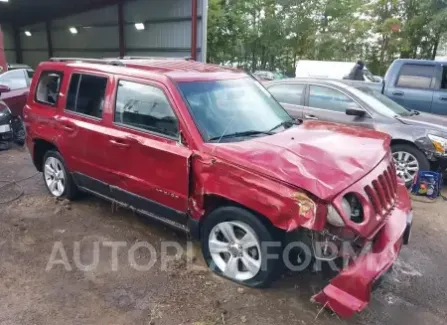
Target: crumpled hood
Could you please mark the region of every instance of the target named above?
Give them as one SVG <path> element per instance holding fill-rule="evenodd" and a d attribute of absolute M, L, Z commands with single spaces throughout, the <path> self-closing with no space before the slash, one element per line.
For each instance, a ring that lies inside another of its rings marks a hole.
<path fill-rule="evenodd" d="M 234 163 L 240 166 L 304 189 L 308 191 L 322 199 L 327 199 L 343 190 L 363 177 L 373 169 L 384 157 L 389 149 L 390 137 L 386 134 L 367 129 L 326 122 L 312 121 L 289 129 L 274 135 L 233 143 L 224 143 L 213 145 L 215 157 Z"/>

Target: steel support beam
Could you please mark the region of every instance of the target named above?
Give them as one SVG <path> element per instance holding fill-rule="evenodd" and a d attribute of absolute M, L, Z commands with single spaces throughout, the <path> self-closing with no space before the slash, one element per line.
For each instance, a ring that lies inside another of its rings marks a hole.
<path fill-rule="evenodd" d="M 50 21 L 46 21 L 45 26 L 46 31 L 47 43 L 48 54 L 49 58 L 53 57 L 54 55 L 52 38 L 51 27 L 51 23 Z"/>
<path fill-rule="evenodd" d="M 118 14 L 119 34 L 119 52 L 120 58 L 124 58 L 126 50 L 125 49 L 125 41 L 124 24 L 125 26 L 124 17 L 124 5 L 122 0 L 118 4 Z"/>
<path fill-rule="evenodd" d="M 13 30 L 14 38 L 14 42 L 16 54 L 16 63 L 23 63 L 23 53 L 21 44 L 20 29 L 16 26 L 14 26 Z"/>
<path fill-rule="evenodd" d="M 193 60 L 197 60 L 197 35 L 198 7 L 198 0 L 191 0 L 192 2 L 192 11 L 191 18 L 192 16 L 191 25 L 191 57 Z"/>

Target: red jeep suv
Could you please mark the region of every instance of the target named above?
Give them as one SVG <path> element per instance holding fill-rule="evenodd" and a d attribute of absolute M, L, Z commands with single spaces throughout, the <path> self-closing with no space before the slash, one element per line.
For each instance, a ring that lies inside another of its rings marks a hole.
<path fill-rule="evenodd" d="M 259 287 L 267 285 L 284 266 L 286 239 L 292 234 L 304 242 L 309 242 L 313 261 L 339 259 L 344 252 L 332 253 L 348 243 L 352 252 L 343 270 L 313 299 L 343 316 L 348 316 L 365 308 L 369 300 L 373 284 L 391 267 L 410 234 L 412 211 L 408 193 L 403 183 L 397 179 L 390 151 L 390 136 L 374 131 L 324 122 L 303 122 L 294 120 L 258 81 L 242 72 L 186 60 L 140 58 L 102 59 L 56 58 L 38 65 L 24 112 L 28 147 L 37 170 L 42 171 L 46 186 L 53 196 L 71 199 L 80 191 L 88 192 L 190 233 L 201 241 L 205 260 L 213 271 L 229 279 L 248 286 Z"/>

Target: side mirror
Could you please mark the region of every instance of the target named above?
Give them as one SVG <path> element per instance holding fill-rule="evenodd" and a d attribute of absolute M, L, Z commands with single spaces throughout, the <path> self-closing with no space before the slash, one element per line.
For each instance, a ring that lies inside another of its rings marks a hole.
<path fill-rule="evenodd" d="M 347 108 L 345 112 L 346 112 L 346 115 L 355 116 L 363 117 L 366 115 L 366 111 L 365 111 L 358 106 L 356 105 L 349 105 L 351 106 Z"/>
<path fill-rule="evenodd" d="M 0 94 L 3 93 L 10 92 L 11 90 L 8 86 L 4 85 L 1 85 L 0 83 Z"/>

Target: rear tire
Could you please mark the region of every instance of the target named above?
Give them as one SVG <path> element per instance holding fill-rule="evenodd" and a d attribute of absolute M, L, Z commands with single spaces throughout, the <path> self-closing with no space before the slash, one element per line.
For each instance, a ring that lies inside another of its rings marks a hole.
<path fill-rule="evenodd" d="M 201 239 L 204 258 L 211 270 L 221 276 L 241 284 L 252 287 L 263 287 L 267 286 L 280 275 L 282 268 L 282 260 L 283 244 L 279 231 L 261 221 L 259 217 L 249 211 L 238 207 L 229 206 L 216 209 L 207 216 L 202 226 Z M 272 255 L 277 256 L 272 259 Z"/>
<path fill-rule="evenodd" d="M 419 170 L 427 171 L 430 170 L 430 165 L 429 161 L 423 152 L 411 145 L 405 144 L 400 144 L 392 146 L 393 158 L 396 164 L 397 174 L 404 180 L 407 187 L 412 186 L 414 178 L 417 174 Z M 415 160 L 417 163 L 417 170 L 412 170 L 416 167 Z M 412 176 L 411 181 L 408 176 L 410 173 Z"/>
<path fill-rule="evenodd" d="M 56 151 L 50 150 L 45 153 L 43 160 L 43 176 L 45 185 L 52 196 L 59 198 L 65 198 L 69 200 L 74 200 L 77 196 L 79 191 L 71 175 L 68 171 L 65 164 L 64 160 L 60 153 Z"/>

